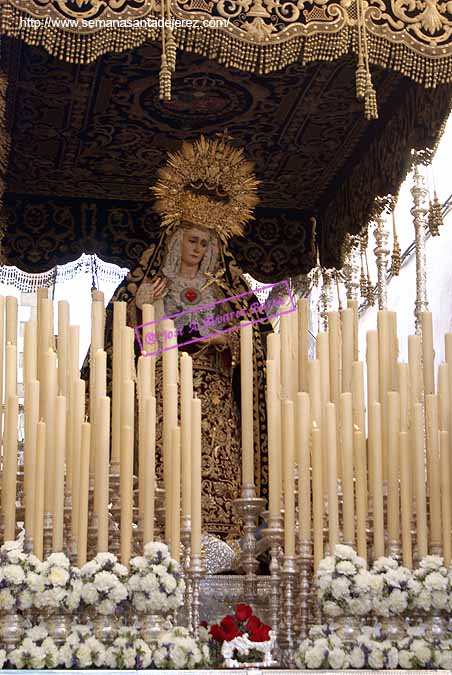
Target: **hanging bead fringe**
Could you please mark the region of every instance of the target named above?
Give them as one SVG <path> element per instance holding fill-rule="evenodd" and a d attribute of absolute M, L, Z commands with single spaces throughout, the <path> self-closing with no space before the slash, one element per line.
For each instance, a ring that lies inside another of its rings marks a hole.
<path fill-rule="evenodd" d="M 428 218 L 428 227 L 430 232 L 432 236 L 439 236 L 439 229 L 443 224 L 442 210 L 441 205 L 438 199 L 436 191 L 435 190 L 433 201 L 430 201 L 429 207 Z"/>

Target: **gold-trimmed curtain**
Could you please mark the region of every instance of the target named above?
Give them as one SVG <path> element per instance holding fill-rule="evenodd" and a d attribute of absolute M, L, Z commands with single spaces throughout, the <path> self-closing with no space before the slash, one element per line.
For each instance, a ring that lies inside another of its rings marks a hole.
<path fill-rule="evenodd" d="M 430 88 L 452 80 L 452 9 L 449 0 L 351 0 L 0 0 L 0 30 L 2 34 L 22 39 L 31 44 L 41 45 L 52 54 L 69 62 L 83 63 L 92 61 L 109 51 L 121 51 L 134 48 L 148 40 L 160 40 L 160 29 L 156 23 L 162 12 L 160 2 L 171 2 L 170 14 L 174 20 L 189 19 L 199 22 L 195 28 L 175 24 L 173 34 L 177 48 L 191 50 L 231 67 L 262 73 L 278 70 L 295 61 L 334 60 L 347 53 L 358 53 L 361 48 L 358 16 L 363 17 L 367 35 L 366 54 L 370 63 L 400 72 Z M 222 27 L 203 26 L 204 21 L 228 21 Z"/>

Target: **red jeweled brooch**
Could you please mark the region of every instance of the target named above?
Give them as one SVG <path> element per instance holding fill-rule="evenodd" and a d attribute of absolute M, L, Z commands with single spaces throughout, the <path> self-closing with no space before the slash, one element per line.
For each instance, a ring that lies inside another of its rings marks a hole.
<path fill-rule="evenodd" d="M 190 304 L 199 304 L 201 298 L 201 294 L 197 288 L 190 287 L 183 290 L 181 294 L 182 296 L 182 300 Z"/>

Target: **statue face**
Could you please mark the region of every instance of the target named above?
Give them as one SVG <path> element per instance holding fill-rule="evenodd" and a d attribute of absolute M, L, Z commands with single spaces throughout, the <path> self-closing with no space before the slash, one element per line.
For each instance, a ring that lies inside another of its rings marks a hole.
<path fill-rule="evenodd" d="M 182 247 L 181 258 L 183 263 L 191 266 L 200 264 L 206 251 L 209 241 L 208 235 L 200 229 L 194 227 L 184 231 L 182 243 Z"/>

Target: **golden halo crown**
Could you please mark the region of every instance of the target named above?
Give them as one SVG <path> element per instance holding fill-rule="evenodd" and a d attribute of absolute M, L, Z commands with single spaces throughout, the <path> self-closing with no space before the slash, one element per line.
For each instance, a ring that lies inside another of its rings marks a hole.
<path fill-rule="evenodd" d="M 154 208 L 162 217 L 161 227 L 170 231 L 182 222 L 216 231 L 221 240 L 225 242 L 233 236 L 243 235 L 245 223 L 254 219 L 253 210 L 259 200 L 257 189 L 259 183 L 253 171 L 254 165 L 245 159 L 243 151 L 228 144 L 223 135 L 211 141 L 202 136 L 194 142 L 183 142 L 181 150 L 169 154 L 167 163 L 158 173 L 158 182 L 151 188 L 156 198 Z"/>

